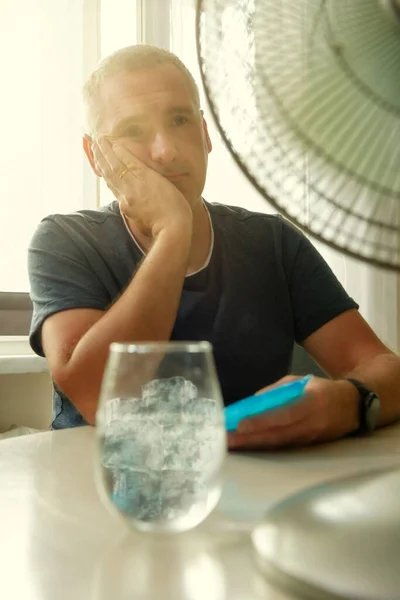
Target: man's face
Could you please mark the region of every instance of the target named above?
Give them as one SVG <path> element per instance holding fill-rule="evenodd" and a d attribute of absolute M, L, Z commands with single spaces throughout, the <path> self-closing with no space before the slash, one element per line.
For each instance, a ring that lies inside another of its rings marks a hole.
<path fill-rule="evenodd" d="M 102 89 L 103 110 L 99 127 L 99 135 L 105 135 L 121 140 L 132 153 L 148 166 L 170 180 L 183 194 L 192 207 L 201 197 L 205 182 L 208 157 L 211 147 L 206 124 L 196 103 L 192 89 L 184 75 L 173 65 L 167 64 L 140 70 L 134 73 L 124 73 L 111 77 L 104 82 Z"/>

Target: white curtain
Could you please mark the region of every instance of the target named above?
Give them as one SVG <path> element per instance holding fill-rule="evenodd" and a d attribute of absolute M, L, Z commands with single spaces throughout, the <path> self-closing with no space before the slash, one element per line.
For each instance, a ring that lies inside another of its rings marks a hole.
<path fill-rule="evenodd" d="M 211 201 L 239 205 L 251 210 L 269 213 L 275 211 L 251 185 L 231 157 L 219 136 L 207 106 L 203 90 L 202 90 L 196 51 L 195 32 L 195 0 L 170 0 L 171 6 L 170 31 L 171 49 L 179 55 L 195 76 L 201 90 L 201 96 L 214 147 L 210 156 L 208 177 L 204 196 Z M 398 278 L 396 274 L 377 269 L 354 259 L 345 256 L 323 244 L 310 239 L 324 257 L 348 292 L 360 304 L 360 311 L 379 336 L 393 349 L 397 351 L 400 346 L 400 326 L 398 315 L 400 306 Z"/>
<path fill-rule="evenodd" d="M 345 256 L 321 243 L 311 240 L 327 261 L 347 291 L 360 304 L 360 312 L 383 341 L 391 348 L 397 352 L 400 348 L 399 295 L 399 280 L 398 275 L 369 265 L 358 260 Z"/>

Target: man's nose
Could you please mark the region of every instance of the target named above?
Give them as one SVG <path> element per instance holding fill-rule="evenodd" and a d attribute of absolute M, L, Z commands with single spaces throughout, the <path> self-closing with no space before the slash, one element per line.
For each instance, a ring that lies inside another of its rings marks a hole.
<path fill-rule="evenodd" d="M 153 161 L 160 163 L 165 164 L 173 162 L 177 155 L 177 151 L 174 143 L 170 136 L 169 136 L 164 132 L 160 132 L 155 135 L 152 141 L 151 148 L 151 157 Z"/>

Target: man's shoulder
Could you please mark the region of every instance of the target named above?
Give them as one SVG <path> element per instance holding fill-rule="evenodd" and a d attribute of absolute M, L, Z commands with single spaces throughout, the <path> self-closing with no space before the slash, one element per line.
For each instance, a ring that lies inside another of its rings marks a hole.
<path fill-rule="evenodd" d="M 207 202 L 206 204 L 211 214 L 215 215 L 217 217 L 228 219 L 239 222 L 243 222 L 251 220 L 268 223 L 271 223 L 273 226 L 277 224 L 281 221 L 280 215 L 251 211 L 241 206 L 218 203 L 211 203 Z"/>
<path fill-rule="evenodd" d="M 99 227 L 102 231 L 102 239 L 108 234 L 112 237 L 118 236 L 124 227 L 117 201 L 106 206 L 96 209 L 84 209 L 69 213 L 56 213 L 48 215 L 41 220 L 36 229 L 31 241 L 31 245 L 41 244 L 42 240 L 48 246 L 52 238 L 56 239 L 60 245 L 61 243 L 69 244 L 74 241 L 80 245 L 91 238 L 99 237 Z"/>
<path fill-rule="evenodd" d="M 240 206 L 235 206 L 217 203 L 206 203 L 214 222 L 221 226 L 221 230 L 227 231 L 231 233 L 236 230 L 240 234 L 247 231 L 253 235 L 258 233 L 262 236 L 272 237 L 281 240 L 285 243 L 291 243 L 294 239 L 299 240 L 303 235 L 300 230 L 289 221 L 281 215 L 252 211 Z"/>
<path fill-rule="evenodd" d="M 94 209 L 83 209 L 68 213 L 54 213 L 48 215 L 42 219 L 41 223 L 56 223 L 60 225 L 65 224 L 69 224 L 73 227 L 73 224 L 79 224 L 81 227 L 86 225 L 89 227 L 94 224 L 102 224 L 115 221 L 122 223 L 122 219 L 119 210 L 118 204 L 116 201 L 105 206 Z"/>

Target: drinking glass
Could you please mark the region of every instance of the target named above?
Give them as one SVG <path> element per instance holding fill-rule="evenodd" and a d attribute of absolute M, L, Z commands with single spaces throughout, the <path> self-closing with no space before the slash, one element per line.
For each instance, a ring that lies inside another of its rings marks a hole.
<path fill-rule="evenodd" d="M 204 520 L 217 504 L 221 493 L 221 471 L 226 452 L 226 435 L 221 392 L 215 368 L 211 344 L 207 342 L 168 342 L 164 343 L 112 344 L 103 380 L 96 420 L 97 446 L 97 481 L 101 494 L 127 521 L 140 530 L 157 531 L 184 531 L 194 527 Z"/>

